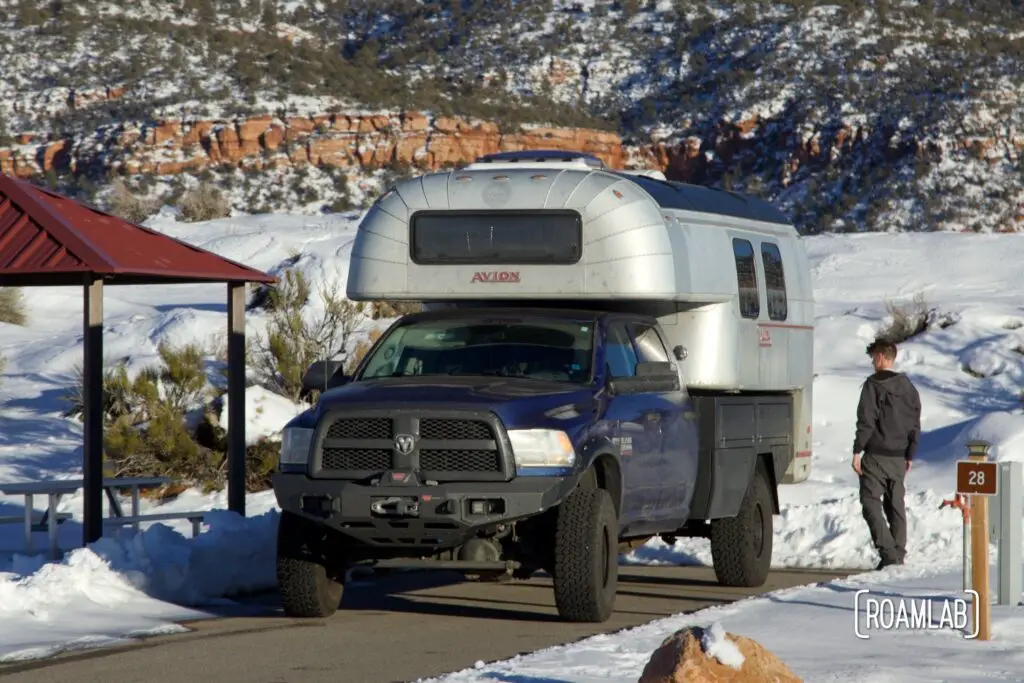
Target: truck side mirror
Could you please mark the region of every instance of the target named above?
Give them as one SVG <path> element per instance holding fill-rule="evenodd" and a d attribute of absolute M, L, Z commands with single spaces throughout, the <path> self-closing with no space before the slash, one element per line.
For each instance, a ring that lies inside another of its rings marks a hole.
<path fill-rule="evenodd" d="M 688 355 L 688 351 L 683 345 L 678 345 L 673 348 L 673 352 L 675 359 L 681 361 L 686 359 Z"/>
<path fill-rule="evenodd" d="M 314 390 L 322 392 L 335 387 L 344 385 L 352 379 L 343 374 L 344 361 L 331 361 L 317 361 L 311 364 L 304 375 L 302 381 L 302 395 L 306 396 Z"/>
<path fill-rule="evenodd" d="M 637 364 L 634 377 L 618 377 L 609 381 L 609 389 L 613 394 L 678 391 L 680 387 L 677 371 L 670 361 L 663 362 L 641 362 Z"/>

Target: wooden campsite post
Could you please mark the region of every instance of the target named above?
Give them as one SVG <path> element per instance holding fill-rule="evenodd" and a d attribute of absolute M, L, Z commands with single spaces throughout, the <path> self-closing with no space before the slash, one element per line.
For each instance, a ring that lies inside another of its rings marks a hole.
<path fill-rule="evenodd" d="M 83 446 L 83 546 L 99 541 L 103 534 L 103 440 L 104 436 L 103 413 L 104 356 L 103 349 L 103 278 L 89 274 L 85 279 L 83 291 L 84 337 L 83 388 L 83 419 L 84 423 Z"/>
<path fill-rule="evenodd" d="M 245 415 L 245 283 L 233 282 L 227 285 L 228 307 L 228 339 L 227 343 L 228 367 L 228 407 L 227 451 L 228 509 L 245 517 L 246 452 Z"/>
<path fill-rule="evenodd" d="M 984 441 L 972 441 L 967 444 L 969 459 L 957 461 L 957 493 L 970 496 L 971 542 L 971 583 L 977 597 L 976 611 L 978 640 L 990 640 L 989 544 L 988 533 L 988 498 L 998 494 L 998 471 L 996 463 L 988 461 L 989 444 Z"/>

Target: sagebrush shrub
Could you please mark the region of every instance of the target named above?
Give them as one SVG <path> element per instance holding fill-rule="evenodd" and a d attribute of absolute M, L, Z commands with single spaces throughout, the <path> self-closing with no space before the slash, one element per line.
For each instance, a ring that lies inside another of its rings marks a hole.
<path fill-rule="evenodd" d="M 121 178 L 115 178 L 111 185 L 111 189 L 106 201 L 107 212 L 132 223 L 141 223 L 158 210 L 159 206 L 159 201 L 141 197 L 132 192 Z"/>
<path fill-rule="evenodd" d="M 899 305 L 892 302 L 885 302 L 886 310 L 891 320 L 878 332 L 877 337 L 883 340 L 898 344 L 915 337 L 928 330 L 935 312 L 927 306 L 923 294 L 918 293 L 909 304 Z"/>
<path fill-rule="evenodd" d="M 181 217 L 185 222 L 196 222 L 227 217 L 230 213 L 231 208 L 230 203 L 223 193 L 210 182 L 203 181 L 196 187 L 186 192 L 177 203 Z"/>
<path fill-rule="evenodd" d="M 197 344 L 178 346 L 161 344 L 158 350 L 160 361 L 130 377 L 123 363 L 104 370 L 103 381 L 104 460 L 107 473 L 113 476 L 167 476 L 182 484 L 213 490 L 222 489 L 226 482 L 227 433 L 218 423 L 215 393 L 208 383 L 205 370 L 209 355 Z M 249 491 L 266 490 L 270 485 L 269 476 L 275 466 L 280 441 L 263 438 L 246 448 L 246 486 Z M 82 372 L 77 370 L 78 379 L 73 390 L 67 397 L 71 405 L 66 414 L 81 419 L 83 412 Z M 191 411 L 201 411 L 191 430 L 187 418 Z"/>
<path fill-rule="evenodd" d="M 0 290 L 0 322 L 21 326 L 25 325 L 27 321 L 24 299 L 21 289 L 17 288 L 2 287 Z"/>
<path fill-rule="evenodd" d="M 322 287 L 319 293 L 324 305 L 323 313 L 314 316 L 308 315 L 306 309 L 312 290 L 304 274 L 299 270 L 293 268 L 285 271 L 277 284 L 268 287 L 256 295 L 260 306 L 268 312 L 267 333 L 254 335 L 252 351 L 252 365 L 263 386 L 298 403 L 302 396 L 302 379 L 310 365 L 319 360 L 331 359 L 344 351 L 351 335 L 360 329 L 369 317 L 368 306 L 342 297 L 337 284 Z"/>

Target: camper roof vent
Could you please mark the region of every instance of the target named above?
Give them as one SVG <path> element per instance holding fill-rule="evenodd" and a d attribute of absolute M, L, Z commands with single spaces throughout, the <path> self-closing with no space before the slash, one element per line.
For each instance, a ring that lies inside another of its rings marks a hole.
<path fill-rule="evenodd" d="M 564 168 L 603 169 L 607 166 L 596 156 L 579 152 L 556 150 L 524 150 L 518 151 L 502 152 L 483 156 L 478 158 L 464 169 L 468 170 L 486 168 L 510 168 L 529 166 L 542 165 L 547 168 Z"/>

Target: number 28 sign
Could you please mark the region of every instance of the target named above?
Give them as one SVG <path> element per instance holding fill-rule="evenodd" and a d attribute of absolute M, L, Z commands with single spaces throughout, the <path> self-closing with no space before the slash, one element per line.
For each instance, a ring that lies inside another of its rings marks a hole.
<path fill-rule="evenodd" d="M 997 463 L 966 460 L 957 460 L 957 494 L 993 496 L 998 494 L 998 480 Z"/>

